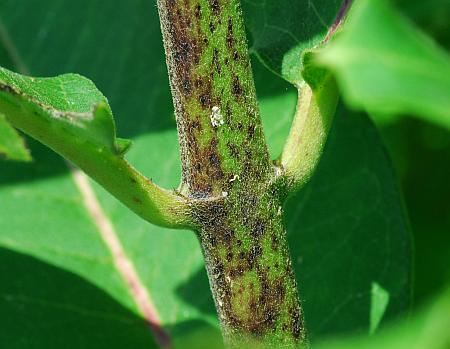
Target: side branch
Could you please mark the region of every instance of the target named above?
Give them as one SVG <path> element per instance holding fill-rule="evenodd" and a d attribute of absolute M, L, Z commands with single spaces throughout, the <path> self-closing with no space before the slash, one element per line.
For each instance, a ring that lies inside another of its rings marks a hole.
<path fill-rule="evenodd" d="M 283 168 L 288 181 L 290 193 L 304 186 L 311 177 L 320 159 L 331 125 L 336 109 L 339 95 L 336 82 L 330 73 L 315 63 L 315 50 L 304 51 L 302 58 L 303 64 L 302 74 L 305 82 L 299 88 L 297 108 L 288 138 L 278 162 Z M 348 11 L 354 0 L 343 0 L 336 18 L 320 46 L 325 46 L 341 27 L 345 20 Z"/>
<path fill-rule="evenodd" d="M 321 156 L 338 102 L 338 92 L 336 84 L 333 77 L 327 73 L 320 78 L 320 82 L 308 84 L 304 83 L 299 89 L 299 94 L 297 108 L 288 138 L 286 142 L 281 156 L 278 161 L 284 170 L 285 174 L 288 178 L 289 191 L 295 191 L 302 187 L 312 176 Z"/>
<path fill-rule="evenodd" d="M 111 112 L 103 96 L 96 90 L 91 82 L 79 76 L 71 75 L 48 79 L 38 79 L 25 77 L 0 68 L 0 114 L 4 114 L 9 123 L 47 146 L 80 168 L 138 215 L 153 224 L 173 228 L 182 228 L 190 226 L 190 207 L 188 201 L 172 191 L 162 189 L 138 172 L 122 156 L 129 144 L 115 137 L 115 130 Z M 60 99 L 66 91 L 50 86 L 64 86 L 70 83 L 75 84 L 86 94 L 85 99 L 71 89 L 74 100 L 64 100 L 69 107 L 65 109 Z"/>

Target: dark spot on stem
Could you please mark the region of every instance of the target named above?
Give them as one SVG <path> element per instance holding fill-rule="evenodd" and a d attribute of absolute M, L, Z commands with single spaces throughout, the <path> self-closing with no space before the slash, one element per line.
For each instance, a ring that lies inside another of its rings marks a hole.
<path fill-rule="evenodd" d="M 226 114 L 230 119 L 231 121 L 232 113 L 231 108 L 229 102 L 227 102 L 226 109 Z"/>
<path fill-rule="evenodd" d="M 210 164 L 214 166 L 218 166 L 220 165 L 220 161 L 218 155 L 215 153 L 211 153 L 209 156 L 209 160 Z"/>
<path fill-rule="evenodd" d="M 205 108 L 209 108 L 209 107 L 211 103 L 210 96 L 207 94 L 202 93 L 199 97 L 199 101 L 202 107 Z"/>
<path fill-rule="evenodd" d="M 223 234 L 223 242 L 227 245 L 229 245 L 233 238 L 235 233 L 234 232 L 233 230 L 226 229 Z"/>
<path fill-rule="evenodd" d="M 190 127 L 189 125 L 190 130 L 201 131 L 202 128 L 200 123 L 198 119 L 195 119 L 193 120 L 189 123 Z"/>
<path fill-rule="evenodd" d="M 230 17 L 228 18 L 227 33 L 226 40 L 228 48 L 231 49 L 234 45 L 233 28 L 232 18 Z"/>
<path fill-rule="evenodd" d="M 213 54 L 212 63 L 215 69 L 218 74 L 221 74 L 221 67 L 219 59 L 219 51 L 215 48 L 213 52 Z"/>
<path fill-rule="evenodd" d="M 292 334 L 295 339 L 299 339 L 302 326 L 300 318 L 300 311 L 299 307 L 295 306 L 292 306 L 289 310 L 289 312 L 292 324 L 291 326 Z"/>
<path fill-rule="evenodd" d="M 196 18 L 199 19 L 201 18 L 201 6 L 202 5 L 198 4 L 195 6 L 195 10 L 194 13 Z"/>
<path fill-rule="evenodd" d="M 278 278 L 276 281 L 275 287 L 275 291 L 278 299 L 280 302 L 284 300 L 286 291 L 285 290 L 284 281 L 282 278 Z"/>
<path fill-rule="evenodd" d="M 279 240 L 276 234 L 277 233 L 273 233 L 271 236 L 271 246 L 273 251 L 277 251 L 279 246 Z M 276 267 L 277 268 L 278 268 L 277 264 Z"/>
<path fill-rule="evenodd" d="M 228 148 L 230 153 L 233 158 L 238 159 L 239 157 L 239 150 L 237 146 L 230 142 L 228 142 L 227 145 Z"/>
<path fill-rule="evenodd" d="M 232 92 L 235 97 L 238 98 L 242 95 L 242 89 L 239 78 L 237 75 L 235 75 L 233 76 L 232 85 Z"/>
<path fill-rule="evenodd" d="M 258 218 L 255 222 L 253 228 L 251 232 L 253 239 L 259 239 L 263 234 L 265 230 L 265 226 L 263 220 Z"/>
<path fill-rule="evenodd" d="M 187 95 L 189 95 L 191 91 L 191 84 L 189 79 L 184 79 L 182 85 L 184 94 Z"/>
<path fill-rule="evenodd" d="M 255 245 L 251 247 L 248 253 L 247 260 L 249 268 L 249 269 L 253 269 L 254 266 L 258 259 L 262 254 L 262 247 L 258 245 Z"/>
<path fill-rule="evenodd" d="M 253 138 L 255 131 L 255 126 L 254 124 L 250 124 L 248 127 L 247 131 L 248 133 L 249 138 Z"/>
<path fill-rule="evenodd" d="M 194 81 L 194 85 L 197 89 L 198 88 L 202 87 L 204 83 L 201 77 L 197 77 Z"/>
<path fill-rule="evenodd" d="M 221 15 L 220 14 L 220 9 L 221 11 L 220 5 L 218 0 L 209 0 L 209 1 L 211 8 L 212 11 L 215 16 Z"/>

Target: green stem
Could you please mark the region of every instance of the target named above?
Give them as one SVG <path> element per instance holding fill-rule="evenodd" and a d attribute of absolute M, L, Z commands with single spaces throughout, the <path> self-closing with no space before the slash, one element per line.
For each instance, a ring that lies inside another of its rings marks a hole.
<path fill-rule="evenodd" d="M 212 291 L 226 341 L 231 345 L 243 342 L 294 345 L 305 338 L 302 313 L 282 220 L 282 205 L 286 196 L 286 180 L 270 160 L 260 118 L 239 0 L 195 0 L 188 1 L 158 0 L 158 4 L 180 140 L 183 172 L 181 190 L 187 197 L 205 202 L 193 210 L 199 237 L 203 250 Z"/>
<path fill-rule="evenodd" d="M 62 116 L 57 119 L 49 108 L 38 103 L 12 85 L 3 82 L 0 75 L 0 111 L 13 126 L 36 139 L 79 167 L 138 215 L 154 224 L 172 228 L 184 228 L 190 226 L 190 206 L 186 200 L 172 191 L 164 190 L 156 185 L 133 168 L 121 155 L 95 143 L 87 141 L 82 137 L 74 135 L 75 126 L 68 122 L 61 122 Z M 109 114 L 109 109 L 103 104 L 98 104 L 92 112 L 91 119 L 102 118 L 102 113 Z M 0 73 L 4 74 L 6 70 L 2 69 Z M 29 79 L 24 76 L 20 79 Z"/>
<path fill-rule="evenodd" d="M 294 192 L 306 184 L 314 172 L 322 153 L 332 122 L 336 110 L 338 99 L 338 90 L 333 77 L 326 73 L 314 82 L 308 81 L 311 85 L 304 83 L 300 86 L 296 112 L 289 135 L 284 147 L 281 157 L 279 161 L 288 179 L 289 192 Z"/>

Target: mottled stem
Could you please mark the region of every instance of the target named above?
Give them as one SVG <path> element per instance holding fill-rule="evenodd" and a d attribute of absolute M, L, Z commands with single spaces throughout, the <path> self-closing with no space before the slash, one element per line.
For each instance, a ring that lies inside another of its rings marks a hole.
<path fill-rule="evenodd" d="M 286 196 L 286 181 L 270 160 L 259 114 L 239 0 L 157 0 L 159 10 L 178 128 L 182 159 L 182 194 L 205 204 L 196 205 L 193 213 L 204 254 L 211 287 L 226 342 L 231 345 L 242 341 L 262 344 L 294 345 L 305 338 L 297 289 L 286 240 L 286 235 L 282 219 L 282 205 Z"/>

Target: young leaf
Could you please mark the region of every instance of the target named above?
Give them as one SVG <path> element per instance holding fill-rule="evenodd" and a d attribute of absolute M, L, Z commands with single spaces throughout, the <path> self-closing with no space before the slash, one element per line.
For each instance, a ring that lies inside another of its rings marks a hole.
<path fill-rule="evenodd" d="M 318 57 L 318 61 L 332 70 L 336 75 L 346 101 L 353 107 L 375 113 L 399 114 L 412 114 L 450 129 L 450 56 L 404 18 L 385 0 L 361 0 L 355 4 L 348 16 L 348 20 L 343 31 Z"/>
<path fill-rule="evenodd" d="M 3 155 L 7 159 L 11 160 L 22 161 L 31 161 L 31 156 L 29 152 L 24 143 L 24 141 L 17 132 L 7 121 L 4 115 L 0 114 L 0 159 Z"/>

